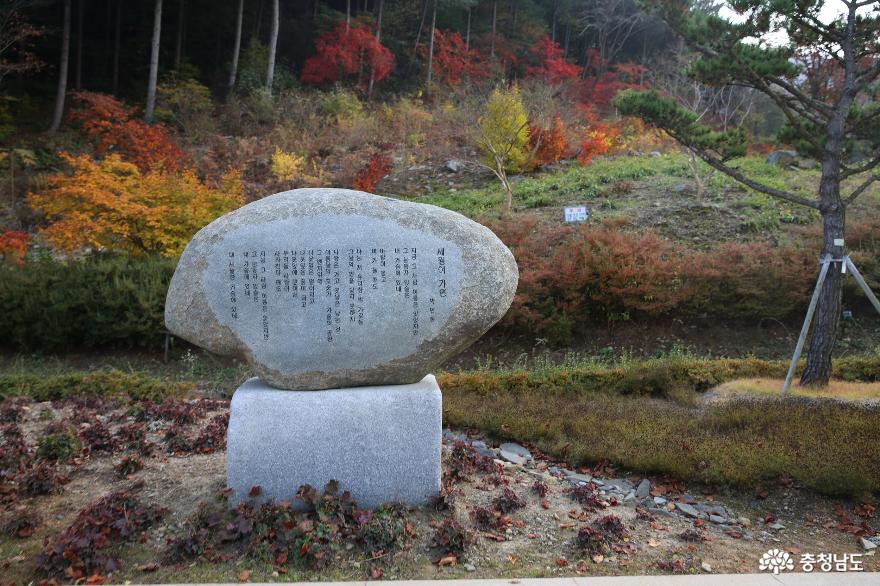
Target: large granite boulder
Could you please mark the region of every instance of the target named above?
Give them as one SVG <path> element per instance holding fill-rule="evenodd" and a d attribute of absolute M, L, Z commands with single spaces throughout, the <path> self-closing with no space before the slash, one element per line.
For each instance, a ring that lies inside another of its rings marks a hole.
<path fill-rule="evenodd" d="M 518 280 L 518 269 L 512 254 L 488 228 L 446 209 L 341 189 L 302 189 L 276 194 L 247 205 L 216 220 L 196 234 L 183 253 L 172 280 L 166 300 L 165 321 L 170 332 L 214 353 L 244 357 L 260 378 L 276 387 L 293 390 L 417 383 L 443 360 L 474 342 L 504 315 L 511 304 Z"/>

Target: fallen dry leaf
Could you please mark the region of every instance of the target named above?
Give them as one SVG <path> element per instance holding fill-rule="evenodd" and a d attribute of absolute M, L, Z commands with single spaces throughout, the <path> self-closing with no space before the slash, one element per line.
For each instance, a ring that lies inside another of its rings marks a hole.
<path fill-rule="evenodd" d="M 158 570 L 159 564 L 155 562 L 150 562 L 152 563 L 147 563 L 139 565 L 136 569 L 143 572 L 152 572 Z"/>
<path fill-rule="evenodd" d="M 602 563 L 604 560 L 604 556 L 601 554 L 594 554 L 592 557 L 593 562 L 599 564 L 597 563 Z"/>
<path fill-rule="evenodd" d="M 587 573 L 588 569 L 587 561 L 583 560 L 579 560 L 577 563 L 575 568 L 577 573 Z"/>
<path fill-rule="evenodd" d="M 569 564 L 568 560 L 564 558 L 558 558 L 554 561 L 558 567 L 567 567 Z"/>
<path fill-rule="evenodd" d="M 648 539 L 647 544 L 649 547 L 655 547 L 659 546 L 659 542 L 656 540 L 652 538 L 650 539 Z"/>
<path fill-rule="evenodd" d="M 246 582 L 249 580 L 250 572 L 249 570 L 243 570 L 239 573 L 238 577 L 238 581 L 241 582 Z"/>
<path fill-rule="evenodd" d="M 442 558 L 438 560 L 437 565 L 442 567 L 445 566 L 453 566 L 457 565 L 458 560 L 456 556 L 451 555 Z"/>

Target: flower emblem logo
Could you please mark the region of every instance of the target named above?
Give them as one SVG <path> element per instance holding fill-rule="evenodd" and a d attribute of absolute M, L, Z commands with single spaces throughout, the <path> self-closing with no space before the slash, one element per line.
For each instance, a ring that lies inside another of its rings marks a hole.
<path fill-rule="evenodd" d="M 771 571 L 775 576 L 782 571 L 794 569 L 794 563 L 789 553 L 779 549 L 774 548 L 769 550 L 762 555 L 759 564 L 759 571 Z"/>

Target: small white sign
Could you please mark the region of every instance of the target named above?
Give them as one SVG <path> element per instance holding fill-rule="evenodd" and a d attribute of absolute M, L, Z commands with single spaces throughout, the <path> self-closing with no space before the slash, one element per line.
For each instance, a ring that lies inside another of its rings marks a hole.
<path fill-rule="evenodd" d="M 845 241 L 841 238 L 838 238 L 834 239 L 834 246 L 844 246 Z"/>
<path fill-rule="evenodd" d="M 574 207 L 564 207 L 565 222 L 570 223 L 587 221 L 589 217 L 589 209 L 585 206 L 578 206 Z"/>

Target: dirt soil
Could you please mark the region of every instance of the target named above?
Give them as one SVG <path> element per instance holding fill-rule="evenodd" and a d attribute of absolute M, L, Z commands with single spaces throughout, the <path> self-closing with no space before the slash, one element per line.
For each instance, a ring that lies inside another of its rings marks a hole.
<path fill-rule="evenodd" d="M 384 579 L 422 579 L 444 577 L 525 577 L 583 575 L 756 572 L 761 555 L 771 548 L 785 549 L 798 561 L 800 554 L 863 554 L 862 567 L 868 571 L 880 571 L 880 560 L 862 549 L 859 538 L 876 534 L 878 522 L 870 504 L 828 498 L 803 490 L 788 480 L 744 491 L 677 483 L 666 478 L 631 474 L 605 466 L 570 471 L 532 449 L 533 458 L 520 465 L 504 460 L 495 443 L 474 433 L 444 432 L 444 482 L 452 487 L 453 509 L 441 512 L 427 506 L 409 512 L 414 535 L 401 550 L 378 561 L 344 551 L 324 571 L 294 570 L 280 576 L 270 562 L 243 557 L 213 563 L 202 559 L 170 566 L 162 561 L 169 539 L 181 533 L 185 523 L 203 501 L 214 501 L 225 485 L 225 452 L 201 454 L 169 453 L 163 439 L 170 422 L 154 420 L 147 423 L 147 439 L 157 446 L 141 471 L 119 479 L 112 468 L 127 452 L 118 445 L 112 453 L 81 451 L 57 468 L 70 479 L 55 495 L 19 498 L 7 483 L 2 494 L 2 527 L 23 513 L 38 514 L 41 520 L 32 534 L 23 537 L 0 536 L 1 584 L 25 584 L 40 578 L 32 558 L 70 524 L 83 507 L 115 490 L 129 489 L 142 501 L 167 507 L 169 513 L 140 540 L 114 549 L 121 561 L 121 570 L 106 577 L 111 581 L 137 583 L 246 580 L 363 579 L 380 563 Z M 82 432 L 85 421 L 97 418 L 114 433 L 136 419 L 125 406 L 22 403 L 18 423 L 29 446 L 34 447 L 49 425 L 60 421 Z M 436 525 L 451 514 L 472 534 L 473 542 L 462 555 L 436 563 L 444 557 L 432 544 Z M 578 531 L 608 515 L 618 516 L 625 530 L 597 551 L 584 551 L 577 546 Z M 450 455 L 453 445 L 473 442 L 499 458 L 487 471 L 466 471 L 464 480 Z M 506 488 L 525 501 L 525 506 L 496 516 L 489 529 L 478 527 L 473 513 L 480 507 L 489 509 Z M 187 437 L 195 437 L 211 419 L 228 411 L 228 401 L 193 401 L 201 413 L 197 421 L 184 426 Z M 685 515 L 687 503 L 699 508 L 724 507 L 724 524 Z M 573 499 L 572 488 L 589 480 L 595 499 L 585 505 Z M 647 477 L 650 493 L 635 495 L 635 488 Z M 536 492 L 535 482 L 545 483 L 547 491 L 543 498 Z"/>

